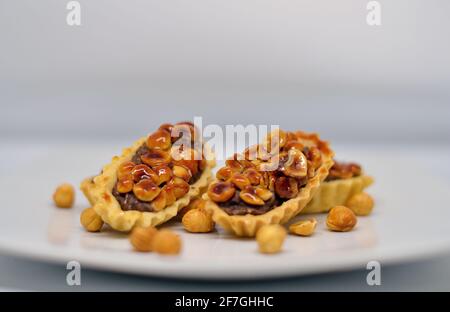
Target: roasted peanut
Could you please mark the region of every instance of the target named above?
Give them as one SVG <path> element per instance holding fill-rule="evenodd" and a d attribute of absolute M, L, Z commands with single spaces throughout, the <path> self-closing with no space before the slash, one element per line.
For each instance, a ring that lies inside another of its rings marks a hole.
<path fill-rule="evenodd" d="M 278 177 L 275 182 L 275 190 L 278 195 L 282 198 L 286 199 L 290 199 L 296 197 L 299 191 L 298 188 L 298 182 L 294 178 L 286 177 Z"/>
<path fill-rule="evenodd" d="M 229 200 L 233 197 L 235 193 L 235 189 L 233 184 L 228 182 L 216 182 L 212 184 L 211 184 L 208 190 L 208 194 L 209 198 L 215 202 L 225 202 Z"/>
<path fill-rule="evenodd" d="M 172 144 L 176 139 L 175 137 L 172 137 L 173 125 L 169 123 L 164 123 L 166 124 L 162 124 L 159 128 L 159 130 L 164 130 L 168 132 L 171 136 L 171 140 Z"/>
<path fill-rule="evenodd" d="M 257 195 L 255 187 L 249 186 L 240 192 L 239 197 L 246 203 L 250 205 L 260 206 L 264 205 L 264 200 Z"/>
<path fill-rule="evenodd" d="M 148 179 L 143 179 L 134 185 L 133 190 L 133 192 L 138 199 L 142 201 L 149 202 L 153 201 L 152 200 L 158 196 L 161 190 L 152 180 Z"/>
<path fill-rule="evenodd" d="M 166 202 L 166 206 L 170 206 L 170 205 L 174 204 L 177 198 L 176 198 L 173 185 L 166 185 L 162 188 L 161 192 L 165 192 Z"/>
<path fill-rule="evenodd" d="M 156 234 L 158 232 L 156 228 L 152 227 L 134 227 L 129 237 L 130 242 L 136 251 L 144 252 L 148 252 L 153 250 L 153 241 Z"/>
<path fill-rule="evenodd" d="M 244 171 L 244 174 L 248 179 L 252 185 L 258 185 L 261 183 L 262 179 L 262 175 L 256 169 L 252 168 L 249 168 Z"/>
<path fill-rule="evenodd" d="M 144 164 L 139 164 L 141 165 L 137 165 L 132 169 L 131 174 L 133 176 L 134 182 L 138 182 L 143 179 L 150 179 L 155 183 L 157 183 L 159 179 L 158 175 L 148 166 Z"/>
<path fill-rule="evenodd" d="M 238 188 L 242 190 L 243 189 L 246 187 L 251 185 L 250 181 L 244 174 L 238 173 L 236 173 L 231 177 L 230 182 L 232 183 Z"/>
<path fill-rule="evenodd" d="M 220 180 L 225 181 L 229 179 L 230 179 L 233 174 L 233 170 L 229 167 L 225 166 L 218 170 L 216 174 L 216 178 Z"/>
<path fill-rule="evenodd" d="M 53 199 L 56 206 L 60 208 L 70 208 L 73 206 L 75 199 L 75 191 L 73 186 L 67 183 L 58 186 L 53 195 Z"/>
<path fill-rule="evenodd" d="M 214 223 L 210 214 L 202 209 L 191 209 L 185 213 L 182 219 L 182 223 L 186 231 L 194 233 L 207 233 L 213 231 L 214 227 Z"/>
<path fill-rule="evenodd" d="M 344 232 L 351 231 L 357 223 L 357 219 L 355 215 L 352 210 L 344 206 L 336 206 L 329 211 L 326 222 L 328 228 L 332 231 L 340 232 Z"/>
<path fill-rule="evenodd" d="M 152 201 L 152 206 L 155 212 L 156 211 L 160 211 L 166 207 L 167 203 L 167 195 L 165 191 L 163 190 L 161 190 L 157 197 Z"/>
<path fill-rule="evenodd" d="M 358 216 L 365 216 L 369 215 L 372 211 L 374 206 L 374 201 L 372 197 L 368 194 L 366 193 L 360 193 L 351 197 L 348 201 L 346 205 L 349 208 Z"/>
<path fill-rule="evenodd" d="M 118 179 L 120 179 L 125 176 L 127 176 L 131 173 L 133 169 L 136 165 L 133 162 L 129 161 L 121 164 L 118 169 L 117 174 Z"/>
<path fill-rule="evenodd" d="M 186 181 L 187 183 L 192 177 L 192 175 L 191 171 L 187 168 L 183 166 L 179 166 L 175 165 L 174 167 L 173 165 L 173 172 L 174 176 L 178 177 Z"/>
<path fill-rule="evenodd" d="M 171 169 L 166 165 L 162 165 L 154 168 L 153 171 L 157 174 L 158 178 L 157 184 L 160 185 L 167 182 L 171 180 L 173 174 Z"/>
<path fill-rule="evenodd" d="M 238 159 L 239 159 L 243 158 L 239 156 L 240 155 L 235 154 L 232 159 L 230 159 L 226 160 L 226 166 L 231 168 L 234 172 L 241 172 L 244 170 L 244 166 L 242 165 Z"/>
<path fill-rule="evenodd" d="M 316 218 L 306 220 L 302 220 L 291 225 L 290 224 L 289 231 L 293 234 L 303 236 L 310 236 L 314 233 L 317 223 Z"/>
<path fill-rule="evenodd" d="M 152 249 L 156 252 L 162 254 L 173 255 L 177 254 L 181 251 L 181 247 L 182 243 L 180 237 L 172 231 L 164 229 L 157 232 L 154 236 L 152 244 Z"/>
<path fill-rule="evenodd" d="M 132 191 L 133 189 L 134 183 L 134 179 L 132 175 L 130 173 L 128 176 L 124 176 L 120 178 L 117 182 L 117 186 L 116 187 L 118 192 L 121 193 L 127 193 Z"/>
<path fill-rule="evenodd" d="M 275 186 L 276 176 L 274 172 L 263 172 L 263 180 L 261 184 L 262 186 L 271 191 L 273 191 L 275 190 Z"/>
<path fill-rule="evenodd" d="M 306 176 L 308 171 L 307 170 L 307 159 L 305 155 L 300 151 L 296 149 L 290 149 L 288 153 L 288 159 L 286 163 L 284 165 L 282 169 L 286 175 L 292 177 L 297 178 L 301 178 Z"/>
<path fill-rule="evenodd" d="M 274 195 L 272 192 L 267 189 L 263 187 L 257 186 L 255 189 L 256 195 L 265 201 L 267 201 L 271 199 Z"/>
<path fill-rule="evenodd" d="M 103 225 L 103 221 L 99 215 L 95 212 L 93 208 L 86 208 L 88 209 L 84 209 L 80 216 L 80 222 L 81 224 L 87 231 L 92 232 L 96 232 L 100 231 Z"/>
<path fill-rule="evenodd" d="M 185 168 L 189 170 L 191 175 L 193 176 L 197 174 L 199 170 L 199 165 L 200 161 L 198 160 L 187 160 L 181 159 L 183 160 L 173 160 L 172 162 L 174 166 L 180 166 Z"/>
<path fill-rule="evenodd" d="M 260 252 L 269 254 L 278 253 L 281 249 L 287 234 L 285 228 L 280 225 L 276 224 L 270 225 L 265 225 L 259 229 L 256 235 L 256 239 L 258 243 Z"/>
<path fill-rule="evenodd" d="M 190 189 L 190 187 L 188 183 L 182 179 L 177 177 L 175 177 L 170 181 L 168 182 L 168 186 L 169 184 L 173 189 L 174 194 L 177 199 L 181 198 L 182 197 L 188 193 Z"/>
<path fill-rule="evenodd" d="M 141 156 L 141 160 L 146 164 L 152 167 L 152 168 L 164 165 L 168 165 L 170 163 L 171 159 L 170 153 L 166 151 L 162 150 L 152 150 Z"/>
<path fill-rule="evenodd" d="M 165 130 L 161 129 L 160 129 L 148 136 L 147 143 L 147 147 L 150 149 L 159 149 L 166 150 L 170 148 L 171 146 L 171 133 Z"/>
<path fill-rule="evenodd" d="M 182 221 L 183 216 L 189 211 L 195 209 L 204 209 L 206 201 L 201 198 L 198 198 L 191 201 L 188 206 L 185 207 L 180 210 L 177 215 L 177 219 L 180 221 Z"/>

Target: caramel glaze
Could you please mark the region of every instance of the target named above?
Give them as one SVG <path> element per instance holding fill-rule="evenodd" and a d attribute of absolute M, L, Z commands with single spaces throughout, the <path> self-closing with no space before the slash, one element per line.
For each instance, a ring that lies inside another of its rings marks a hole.
<path fill-rule="evenodd" d="M 122 194 L 117 191 L 117 184 L 113 187 L 112 193 L 113 195 L 119 203 L 123 211 L 127 211 L 134 210 L 144 212 L 155 212 L 151 202 L 144 202 L 140 200 L 135 196 L 133 192 L 126 193 Z M 144 164 L 141 157 L 149 152 L 148 148 L 145 143 L 137 150 L 131 161 L 137 165 Z M 190 179 L 189 184 L 195 183 L 200 177 L 202 172 L 199 172 Z"/>
<path fill-rule="evenodd" d="M 264 205 L 260 206 L 253 206 L 246 203 L 239 197 L 241 191 L 237 190 L 235 194 L 229 201 L 219 204 L 220 208 L 224 210 L 228 215 L 244 215 L 248 214 L 255 215 L 260 215 L 264 214 L 268 212 L 276 207 L 280 206 L 289 199 L 283 199 L 276 195 L 273 196 L 270 200 L 266 201 Z M 299 186 L 299 189 L 305 186 L 307 182 L 305 178 Z"/>
<path fill-rule="evenodd" d="M 325 181 L 327 182 L 332 181 L 352 178 L 355 177 L 361 176 L 362 172 L 362 170 L 361 166 L 355 163 L 348 163 L 338 162 L 336 160 L 333 166 L 330 170 L 329 174 Z"/>

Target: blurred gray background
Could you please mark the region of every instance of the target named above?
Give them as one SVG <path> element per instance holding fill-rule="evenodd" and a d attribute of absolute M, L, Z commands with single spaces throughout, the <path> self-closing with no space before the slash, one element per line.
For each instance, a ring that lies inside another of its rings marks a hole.
<path fill-rule="evenodd" d="M 313 130 L 343 146 L 366 143 L 387 147 L 390 152 L 399 147 L 418 159 L 417 163 L 449 181 L 450 121 L 450 0 L 382 0 L 382 26 L 370 27 L 366 24 L 367 0 L 80 0 L 82 25 L 73 28 L 66 24 L 66 0 L 0 0 L 0 151 L 6 161 L 0 162 L 1 176 L 16 175 L 18 169 L 36 166 L 36 157 L 55 150 L 54 142 L 72 144 L 75 150 L 88 151 L 91 145 L 106 142 L 107 150 L 144 135 L 163 122 L 204 117 L 204 123 L 233 124 L 279 124 L 282 128 Z M 367 290 L 364 271 L 253 283 L 205 284 L 135 277 L 90 271 L 83 274 L 83 290 L 350 290 Z M 0 255 L 0 290 L 60 290 L 65 280 L 65 268 Z M 450 255 L 429 262 L 385 268 L 382 288 L 369 290 L 449 290 Z M 92 161 L 92 168 L 80 168 L 80 175 L 98 170 L 98 162 Z"/>
<path fill-rule="evenodd" d="M 162 122 L 204 116 L 204 123 L 233 124 L 239 123 L 278 124 L 284 128 L 320 131 L 325 138 L 345 142 L 367 141 L 388 144 L 436 143 L 450 145 L 450 0 L 382 0 L 382 26 L 370 28 L 366 23 L 366 0 L 327 1 L 323 0 L 191 0 L 80 0 L 82 25 L 76 28 L 66 25 L 66 0 L 0 0 L 0 139 L 5 140 L 107 140 L 136 138 L 150 131 Z"/>

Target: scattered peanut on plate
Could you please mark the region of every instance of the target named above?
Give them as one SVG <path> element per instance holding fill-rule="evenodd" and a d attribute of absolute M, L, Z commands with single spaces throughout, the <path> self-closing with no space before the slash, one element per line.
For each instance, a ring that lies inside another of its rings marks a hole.
<path fill-rule="evenodd" d="M 80 222 L 85 229 L 90 232 L 96 232 L 100 231 L 104 223 L 100 216 L 95 212 L 93 208 L 87 208 L 81 213 L 80 218 Z"/>
<path fill-rule="evenodd" d="M 56 188 L 56 189 L 53 195 L 53 199 L 56 206 L 60 208 L 70 208 L 73 206 L 75 199 L 75 192 L 74 188 L 71 184 L 65 183 L 60 185 Z"/>
<path fill-rule="evenodd" d="M 157 229 L 153 227 L 135 227 L 132 231 L 129 238 L 131 244 L 134 248 L 135 250 L 143 252 L 148 252 L 153 250 L 153 241 L 155 236 L 157 232 Z"/>
<path fill-rule="evenodd" d="M 170 230 L 164 229 L 159 231 L 155 234 L 153 238 L 153 242 L 152 246 L 154 251 L 161 254 L 174 255 L 180 253 L 182 244 L 181 239 L 176 233 Z"/>
<path fill-rule="evenodd" d="M 374 201 L 372 197 L 368 194 L 363 192 L 355 195 L 350 198 L 346 204 L 346 206 L 352 210 L 356 215 L 361 216 L 365 216 L 369 215 L 372 211 L 374 206 Z"/>
<path fill-rule="evenodd" d="M 186 231 L 193 233 L 206 233 L 214 231 L 214 223 L 211 216 L 208 212 L 203 209 L 197 209 L 192 209 L 185 213 L 182 219 L 182 223 Z"/>
<path fill-rule="evenodd" d="M 177 214 L 177 217 L 176 215 L 177 220 L 182 221 L 182 219 L 187 212 L 193 209 L 203 209 L 205 206 L 206 201 L 201 198 L 197 198 L 190 202 L 189 205 L 181 209 Z"/>
<path fill-rule="evenodd" d="M 258 243 L 260 252 L 263 253 L 271 254 L 280 252 L 285 239 L 287 234 L 286 230 L 283 226 L 276 224 L 272 224 L 270 225 L 265 225 L 259 229 L 256 235 L 256 239 Z"/>
<path fill-rule="evenodd" d="M 289 226 L 289 229 L 290 233 L 301 236 L 311 236 L 314 232 L 317 224 L 317 220 L 314 218 L 310 218 L 312 219 L 302 220 L 293 224 Z"/>
<path fill-rule="evenodd" d="M 355 226 L 357 222 L 357 218 L 352 210 L 344 206 L 336 206 L 329 211 L 326 222 L 327 227 L 332 231 L 339 232 L 347 232 L 352 230 Z"/>

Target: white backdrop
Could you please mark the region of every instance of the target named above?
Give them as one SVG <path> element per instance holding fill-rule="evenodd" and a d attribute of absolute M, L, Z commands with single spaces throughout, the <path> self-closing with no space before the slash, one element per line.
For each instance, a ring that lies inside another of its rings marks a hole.
<path fill-rule="evenodd" d="M 196 0 L 192 1 L 174 0 L 80 0 L 82 8 L 82 27 L 66 26 L 66 0 L 0 0 L 0 131 L 2 139 L 26 136 L 37 140 L 54 138 L 91 139 L 134 138 L 150 130 L 161 122 L 203 116 L 207 123 L 269 123 L 287 127 L 321 131 L 328 138 L 342 141 L 421 142 L 450 142 L 450 18 L 450 2 L 445 0 L 382 0 L 382 27 L 369 27 L 366 23 L 366 0 L 329 1 L 321 0 Z"/>

